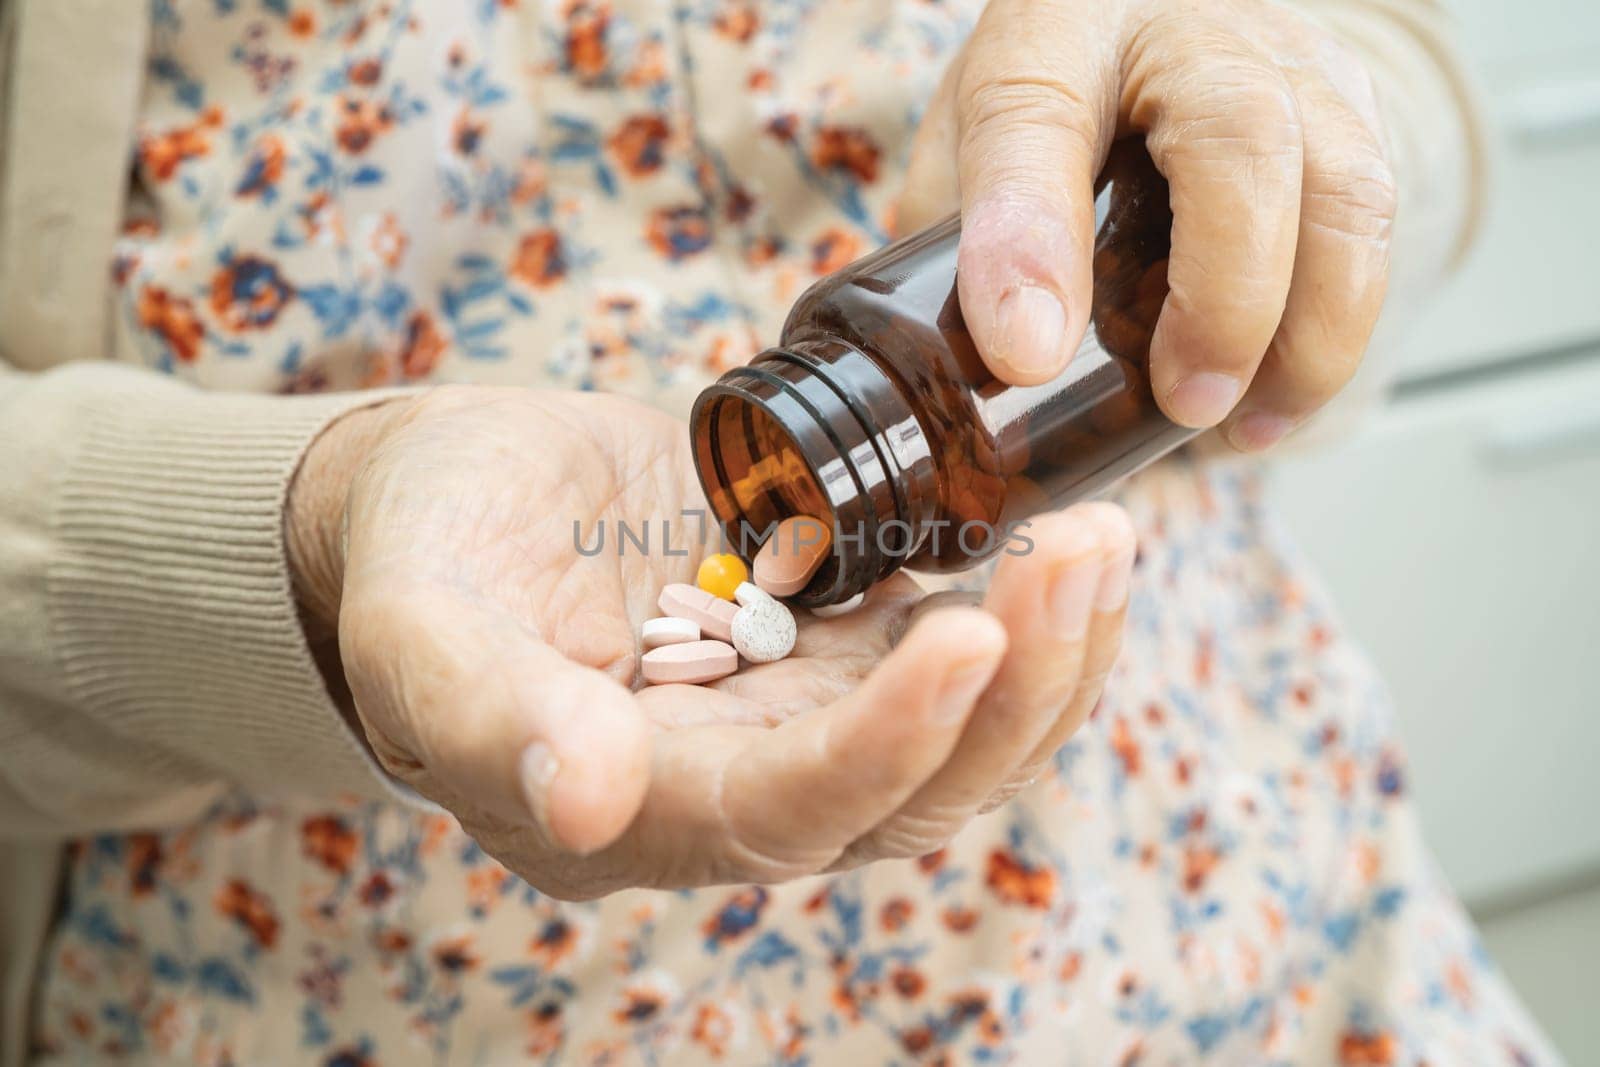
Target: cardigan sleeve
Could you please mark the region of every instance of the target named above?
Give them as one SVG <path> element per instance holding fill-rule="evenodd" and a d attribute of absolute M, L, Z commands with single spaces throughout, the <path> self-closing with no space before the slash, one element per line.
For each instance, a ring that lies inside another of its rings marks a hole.
<path fill-rule="evenodd" d="M 225 787 L 414 800 L 379 770 L 330 696 L 304 636 L 288 574 L 282 517 L 287 489 L 302 454 L 321 429 L 340 414 L 388 394 L 282 397 L 206 393 L 147 371 L 84 361 L 34 375 L 0 366 L 0 612 L 0 835 L 42 834 L 156 825 L 194 817 Z"/>

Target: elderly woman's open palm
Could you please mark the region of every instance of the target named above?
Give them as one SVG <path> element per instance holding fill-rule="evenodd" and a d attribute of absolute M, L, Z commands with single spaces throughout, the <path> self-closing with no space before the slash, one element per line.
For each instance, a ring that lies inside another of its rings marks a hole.
<path fill-rule="evenodd" d="M 862 610 L 827 622 L 801 612 L 796 654 L 704 687 L 669 685 L 636 690 L 638 629 L 665 584 L 693 580 L 705 507 L 682 422 L 629 401 L 587 394 L 456 388 L 387 404 L 338 423 L 312 450 L 291 496 L 290 541 L 307 612 L 337 627 L 342 662 L 362 727 L 388 771 L 451 810 L 491 853 L 545 891 L 584 898 L 621 888 L 777 880 L 937 848 L 973 815 L 1022 786 L 1088 714 L 1116 654 L 1134 546 L 1128 519 L 1112 505 L 1088 504 L 1034 522 L 1031 553 L 1004 559 L 983 607 L 929 611 L 896 643 L 920 591 L 903 576 L 874 588 Z M 618 522 L 653 534 L 649 552 L 615 543 Z M 611 531 L 604 551 L 592 552 L 601 522 Z"/>

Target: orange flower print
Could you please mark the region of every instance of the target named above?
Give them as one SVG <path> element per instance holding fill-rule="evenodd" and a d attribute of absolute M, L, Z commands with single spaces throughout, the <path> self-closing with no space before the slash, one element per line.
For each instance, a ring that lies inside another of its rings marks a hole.
<path fill-rule="evenodd" d="M 376 85 L 381 79 L 383 71 L 383 62 L 381 58 L 373 57 L 354 59 L 349 62 L 346 68 L 346 75 L 351 84 L 364 87 L 370 87 Z"/>
<path fill-rule="evenodd" d="M 789 1005 L 781 1019 L 774 1019 L 770 1013 L 763 1011 L 758 1019 L 763 1036 L 784 1062 L 799 1061 L 805 1054 L 807 1040 L 812 1030 L 802 1019 L 796 1006 Z"/>
<path fill-rule="evenodd" d="M 578 931 L 566 918 L 557 915 L 546 920 L 529 944 L 529 952 L 544 970 L 553 970 L 573 953 L 577 945 Z"/>
<path fill-rule="evenodd" d="M 130 835 L 127 840 L 129 881 L 132 895 L 137 898 L 148 895 L 153 892 L 163 859 L 162 839 L 154 834 L 141 833 Z"/>
<path fill-rule="evenodd" d="M 703 924 L 702 929 L 706 939 L 705 943 L 708 950 L 715 951 L 726 943 L 736 940 L 756 925 L 769 900 L 769 891 L 759 886 L 751 886 L 737 892 Z"/>
<path fill-rule="evenodd" d="M 725 1054 L 733 1033 L 733 1023 L 728 1013 L 716 1005 L 704 1002 L 698 1007 L 691 1028 L 691 1040 L 702 1048 L 714 1059 L 721 1059 Z"/>
<path fill-rule="evenodd" d="M 245 929 L 256 945 L 269 950 L 275 946 L 280 928 L 280 921 L 268 897 L 254 890 L 241 879 L 230 879 L 217 893 L 213 901 L 216 911 Z"/>
<path fill-rule="evenodd" d="M 433 372 L 447 348 L 447 343 L 435 324 L 433 316 L 425 310 L 416 310 L 407 320 L 400 350 L 400 367 L 405 378 L 412 380 L 424 378 Z"/>
<path fill-rule="evenodd" d="M 434 945 L 431 954 L 434 965 L 448 975 L 454 976 L 469 973 L 477 967 L 479 960 L 473 949 L 471 935 L 465 935 L 444 940 Z"/>
<path fill-rule="evenodd" d="M 475 115 L 467 108 L 463 107 L 458 113 L 452 124 L 451 145 L 460 156 L 469 157 L 476 154 L 487 129 L 487 121 Z"/>
<path fill-rule="evenodd" d="M 666 259 L 676 262 L 705 250 L 711 243 L 711 229 L 704 211 L 700 206 L 684 205 L 683 206 L 659 208 L 652 214 L 646 230 L 647 239 L 653 248 Z"/>
<path fill-rule="evenodd" d="M 283 175 L 286 155 L 283 139 L 274 134 L 264 134 L 246 161 L 244 174 L 234 190 L 234 195 L 241 198 L 258 197 L 269 200 Z"/>
<path fill-rule="evenodd" d="M 894 897 L 884 903 L 880 911 L 880 924 L 886 932 L 899 932 L 909 923 L 915 912 L 915 907 L 912 901 L 904 897 Z"/>
<path fill-rule="evenodd" d="M 386 872 L 379 870 L 372 873 L 361 885 L 357 892 L 357 898 L 365 907 L 376 908 L 389 902 L 395 896 L 396 888 L 393 880 Z"/>
<path fill-rule="evenodd" d="M 946 908 L 941 915 L 941 921 L 948 930 L 954 933 L 968 933 L 976 927 L 980 918 L 980 914 L 976 909 L 964 906 L 956 905 Z"/>
<path fill-rule="evenodd" d="M 336 141 L 343 150 L 352 155 L 363 154 L 378 137 L 392 129 L 394 124 L 394 115 L 386 103 L 360 99 L 350 96 L 341 96 L 335 105 L 338 124 L 335 131 Z"/>
<path fill-rule="evenodd" d="M 900 1040 L 902 1048 L 909 1054 L 913 1056 L 920 1056 L 930 1050 L 934 1045 L 935 1037 L 931 1027 L 924 1025 L 919 1025 L 900 1032 Z"/>
<path fill-rule="evenodd" d="M 889 976 L 891 987 L 897 995 L 905 999 L 916 999 L 925 991 L 927 983 L 921 972 L 911 965 L 902 965 L 894 969 Z"/>
<path fill-rule="evenodd" d="M 608 53 L 606 37 L 611 17 L 610 3 L 585 0 L 570 0 L 565 10 L 566 36 L 564 48 L 567 68 L 584 80 L 591 81 L 604 74 L 608 63 Z"/>
<path fill-rule="evenodd" d="M 811 153 L 812 164 L 820 171 L 846 171 L 862 182 L 872 182 L 877 178 L 880 151 L 867 132 L 857 127 L 833 127 L 826 126 L 817 130 Z"/>
<path fill-rule="evenodd" d="M 314 14 L 305 8 L 298 8 L 289 14 L 286 25 L 291 36 L 300 39 L 310 38 L 316 31 L 316 20 Z"/>
<path fill-rule="evenodd" d="M 341 875 L 348 874 L 353 866 L 359 843 L 355 832 L 340 816 L 328 814 L 306 818 L 301 825 L 301 843 L 302 853 L 328 870 Z"/>
<path fill-rule="evenodd" d="M 798 128 L 798 118 L 793 112 L 784 112 L 776 115 L 769 120 L 766 126 L 766 131 L 769 135 L 782 142 L 792 142 L 795 138 Z"/>
<path fill-rule="evenodd" d="M 549 1057 L 558 1051 L 565 1042 L 565 1032 L 560 1003 L 548 1001 L 535 1006 L 528 1014 L 528 1040 L 525 1046 L 525 1053 L 532 1057 Z"/>
<path fill-rule="evenodd" d="M 226 329 L 235 333 L 251 330 L 262 330 L 271 326 L 295 294 L 294 288 L 280 273 L 271 261 L 252 255 L 228 256 L 213 277 L 210 294 L 210 308 Z"/>
<path fill-rule="evenodd" d="M 1216 848 L 1209 846 L 1192 846 L 1184 848 L 1182 883 L 1186 892 L 1197 893 L 1203 889 L 1206 879 L 1221 859 L 1221 854 Z"/>
<path fill-rule="evenodd" d="M 499 864 L 492 861 L 467 870 L 465 877 L 465 897 L 469 913 L 477 919 L 486 916 L 500 899 L 508 881 L 512 876 Z"/>
<path fill-rule="evenodd" d="M 740 43 L 748 42 L 759 28 L 760 22 L 758 12 L 752 4 L 735 2 L 726 5 L 714 16 L 713 27 L 725 37 Z"/>
<path fill-rule="evenodd" d="M 410 935 L 401 930 L 391 927 L 383 927 L 371 934 L 371 941 L 379 956 L 387 958 L 407 952 L 411 948 L 412 942 Z"/>
<path fill-rule="evenodd" d="M 646 1023 L 658 1017 L 665 1005 L 666 999 L 662 991 L 641 985 L 624 990 L 620 1006 L 612 1013 L 615 1021 L 622 1024 L 641 1024 Z"/>
<path fill-rule="evenodd" d="M 567 273 L 567 264 L 561 237 L 554 229 L 543 229 L 526 235 L 520 241 L 509 269 L 510 274 L 531 287 L 538 289 L 548 288 L 561 280 Z"/>
<path fill-rule="evenodd" d="M 1388 1067 L 1394 1063 L 1397 1051 L 1395 1039 L 1390 1033 L 1366 1033 L 1351 1030 L 1341 1035 L 1338 1048 L 1338 1061 L 1341 1067 Z"/>
<path fill-rule="evenodd" d="M 171 179 L 184 161 L 207 156 L 211 150 L 210 133 L 221 128 L 223 119 L 221 109 L 212 106 L 201 114 L 195 123 L 178 127 L 163 133 L 147 135 L 141 138 L 139 145 L 139 156 L 143 169 L 157 182 Z"/>
<path fill-rule="evenodd" d="M 665 159 L 665 147 L 672 131 L 663 115 L 645 114 L 629 117 L 608 139 L 607 145 L 624 171 L 634 177 L 644 177 L 661 169 Z"/>
<path fill-rule="evenodd" d="M 784 251 L 784 243 L 780 238 L 768 236 L 753 238 L 746 243 L 744 250 L 744 262 L 752 268 L 762 266 L 774 261 Z"/>
<path fill-rule="evenodd" d="M 830 227 L 811 243 L 811 267 L 814 273 L 820 275 L 830 274 L 853 262 L 861 253 L 862 240 L 854 233 L 839 227 Z"/>
<path fill-rule="evenodd" d="M 136 310 L 140 326 L 158 336 L 175 359 L 183 363 L 193 363 L 197 358 L 205 330 L 192 302 L 177 296 L 158 286 L 146 285 L 139 292 Z"/>
<path fill-rule="evenodd" d="M 371 250 L 385 266 L 392 270 L 400 265 L 409 246 L 409 239 L 394 213 L 385 213 L 370 235 L 369 244 Z"/>
<path fill-rule="evenodd" d="M 1140 773 L 1142 762 L 1141 746 L 1134 737 L 1127 721 L 1124 717 L 1118 716 L 1113 721 L 1111 728 L 1111 743 L 1113 751 L 1122 765 L 1122 771 L 1128 777 L 1135 777 Z"/>
<path fill-rule="evenodd" d="M 986 884 L 1002 902 L 1043 909 L 1049 906 L 1056 888 L 1056 875 L 1048 868 L 1030 866 L 1004 849 L 996 849 L 990 853 L 987 866 Z"/>

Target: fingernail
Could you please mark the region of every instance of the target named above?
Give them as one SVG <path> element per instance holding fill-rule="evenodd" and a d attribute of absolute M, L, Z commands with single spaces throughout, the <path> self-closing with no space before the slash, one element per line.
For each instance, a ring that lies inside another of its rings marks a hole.
<path fill-rule="evenodd" d="M 1002 297 L 997 308 L 991 356 L 1020 375 L 1031 378 L 1052 375 L 1058 370 L 1059 355 L 1066 326 L 1066 312 L 1061 302 L 1051 291 L 1035 285 L 1021 285 L 1008 290 Z"/>
<path fill-rule="evenodd" d="M 550 788 L 560 769 L 560 763 L 546 744 L 536 741 L 528 745 L 523 751 L 520 758 L 520 777 L 525 800 L 530 812 L 542 829 L 554 839 L 549 820 Z"/>
<path fill-rule="evenodd" d="M 1228 430 L 1227 439 L 1238 450 L 1250 452 L 1264 450 L 1282 439 L 1294 426 L 1293 420 L 1283 416 L 1268 413 L 1256 412 L 1242 417 Z"/>
<path fill-rule="evenodd" d="M 1126 547 L 1119 549 L 1106 563 L 1101 574 L 1094 600 L 1095 611 L 1103 612 L 1117 611 L 1126 603 L 1129 592 L 1132 566 L 1137 553 L 1137 545 L 1130 542 Z"/>
<path fill-rule="evenodd" d="M 1241 395 L 1242 383 L 1234 376 L 1213 372 L 1199 372 L 1182 379 L 1168 394 L 1168 408 L 1179 423 L 1194 428 L 1211 427 L 1220 422 L 1230 411 Z"/>
<path fill-rule="evenodd" d="M 1059 636 L 1066 640 L 1080 640 L 1086 635 L 1089 625 L 1089 609 L 1099 583 L 1102 569 L 1100 555 L 1092 554 L 1069 563 L 1054 579 L 1048 594 L 1048 608 Z"/>
<path fill-rule="evenodd" d="M 956 665 L 949 670 L 942 683 L 935 704 L 934 719 L 940 722 L 951 722 L 965 719 L 971 711 L 973 704 L 992 678 L 995 666 L 992 660 L 984 658 Z"/>

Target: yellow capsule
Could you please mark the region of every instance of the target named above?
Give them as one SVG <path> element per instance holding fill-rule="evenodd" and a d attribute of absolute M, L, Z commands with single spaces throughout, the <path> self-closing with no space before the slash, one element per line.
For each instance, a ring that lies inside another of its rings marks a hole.
<path fill-rule="evenodd" d="M 720 598 L 732 601 L 737 587 L 749 579 L 749 573 L 745 564 L 736 554 L 715 554 L 704 560 L 698 569 L 696 583 L 700 589 Z"/>

